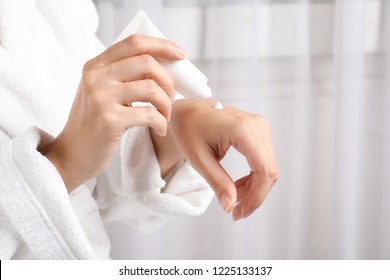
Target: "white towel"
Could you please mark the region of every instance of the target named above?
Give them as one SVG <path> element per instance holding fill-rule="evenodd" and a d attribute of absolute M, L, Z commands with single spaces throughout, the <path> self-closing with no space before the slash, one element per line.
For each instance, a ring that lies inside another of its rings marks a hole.
<path fill-rule="evenodd" d="M 88 0 L 51 1 L 47 0 L 0 0 L 0 195 L 0 259 L 19 258 L 54 259 L 84 259 L 109 258 L 109 241 L 103 227 L 102 220 L 120 220 L 148 232 L 171 217 L 177 215 L 199 215 L 206 209 L 212 197 L 212 192 L 203 179 L 185 162 L 180 163 L 171 173 L 166 183 L 159 175 L 159 167 L 154 152 L 148 128 L 133 128 L 126 133 L 111 164 L 103 174 L 68 194 L 59 174 L 53 165 L 37 151 L 36 147 L 50 141 L 52 135 L 58 135 L 65 124 L 79 81 L 83 63 L 104 49 L 94 34 L 97 26 L 97 16 L 92 2 Z"/>
<path fill-rule="evenodd" d="M 24 135 L 16 138 L 5 145 L 1 145 L 0 154 L 1 169 L 0 176 L 1 196 L 0 200 L 2 209 L 15 230 L 23 241 L 24 240 L 35 257 L 41 259 L 82 259 L 93 258 L 94 254 L 90 245 L 71 206 L 66 190 L 59 175 L 52 164 L 35 150 L 40 139 L 37 129 L 32 129 Z M 2 244 L 1 248 L 7 247 L 7 244 Z"/>

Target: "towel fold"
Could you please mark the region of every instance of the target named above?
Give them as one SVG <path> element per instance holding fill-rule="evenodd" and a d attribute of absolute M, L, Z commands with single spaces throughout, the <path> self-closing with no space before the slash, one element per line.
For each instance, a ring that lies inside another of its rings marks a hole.
<path fill-rule="evenodd" d="M 43 156 L 36 149 L 40 141 L 45 144 L 45 140 L 41 138 L 37 128 L 32 128 L 22 135 L 7 143 L 0 146 L 0 184 L 1 188 L 0 205 L 3 212 L 8 218 L 12 226 L 33 254 L 36 259 L 89 259 L 94 257 L 94 253 L 82 229 L 75 213 L 70 203 L 66 189 L 60 176 L 51 163 Z M 1 248 L 7 247 L 7 244 L 2 244 Z"/>
<path fill-rule="evenodd" d="M 160 226 L 172 216 L 187 215 L 199 215 L 203 213 L 211 201 L 213 192 L 204 179 L 195 172 L 188 162 L 183 161 L 178 163 L 170 173 L 166 183 L 160 176 L 158 161 L 155 155 L 148 128 L 134 128 L 126 133 L 122 142 L 119 152 L 115 154 L 111 164 L 105 173 L 98 177 L 97 186 L 93 194 L 101 210 L 101 215 L 105 221 L 112 221 L 119 220 L 135 227 L 144 232 L 149 232 Z"/>

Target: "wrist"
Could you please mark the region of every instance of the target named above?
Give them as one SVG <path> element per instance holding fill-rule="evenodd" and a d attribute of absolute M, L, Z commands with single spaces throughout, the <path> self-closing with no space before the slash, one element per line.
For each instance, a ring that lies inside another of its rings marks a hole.
<path fill-rule="evenodd" d="M 182 157 L 177 148 L 173 139 L 171 130 L 169 124 L 168 126 L 167 135 L 163 137 L 155 133 L 153 129 L 150 129 L 151 138 L 153 143 L 154 148 L 157 160 L 159 164 L 161 173 L 161 177 L 164 178 L 169 172 L 182 158 Z"/>
<path fill-rule="evenodd" d="M 74 176 L 71 176 L 71 173 L 65 161 L 64 153 L 59 149 L 56 139 L 43 147 L 38 149 L 38 153 L 39 152 L 44 156 L 55 166 L 61 177 L 67 189 L 68 193 L 69 193 L 76 189 L 79 184 Z"/>

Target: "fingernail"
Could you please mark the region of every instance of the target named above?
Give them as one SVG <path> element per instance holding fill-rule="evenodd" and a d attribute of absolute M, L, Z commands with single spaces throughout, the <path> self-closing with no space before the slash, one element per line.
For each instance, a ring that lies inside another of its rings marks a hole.
<path fill-rule="evenodd" d="M 230 204 L 230 199 L 228 195 L 223 195 L 220 200 L 220 204 L 223 209 L 225 213 L 227 213 L 229 209 L 228 208 Z"/>
<path fill-rule="evenodd" d="M 233 221 L 235 222 L 241 219 L 241 215 L 240 212 L 236 212 L 234 213 L 233 214 Z"/>
<path fill-rule="evenodd" d="M 166 131 L 162 130 L 156 130 L 156 132 L 159 136 L 164 137 L 166 136 Z"/>

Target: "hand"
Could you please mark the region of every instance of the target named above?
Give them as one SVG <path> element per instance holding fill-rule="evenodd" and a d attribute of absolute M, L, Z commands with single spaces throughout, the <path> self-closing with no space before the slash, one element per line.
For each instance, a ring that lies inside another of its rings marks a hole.
<path fill-rule="evenodd" d="M 58 169 L 67 187 L 69 192 L 87 180 L 96 176 L 108 166 L 123 134 L 130 128 L 134 126 L 150 126 L 159 135 L 164 136 L 167 132 L 167 122 L 170 118 L 172 106 L 174 89 L 172 79 L 168 72 L 156 61 L 155 57 L 171 60 L 179 60 L 185 58 L 186 54 L 173 43 L 166 40 L 138 35 L 133 35 L 114 45 L 98 56 L 85 64 L 80 84 L 66 125 L 61 134 L 51 143 L 42 149 L 41 153 L 49 158 Z M 134 107 L 130 104 L 135 101 L 150 102 L 155 106 L 139 107 Z"/>
<path fill-rule="evenodd" d="M 206 180 L 214 190 L 223 209 L 227 212 L 233 211 L 233 219 L 236 220 L 248 217 L 260 206 L 277 180 L 278 174 L 276 161 L 272 145 L 268 123 L 266 119 L 260 116 L 241 111 L 227 106 L 220 111 L 212 108 L 216 101 L 208 100 L 178 100 L 174 105 L 171 122 L 169 127 L 176 145 L 181 154 Z M 250 173 L 234 182 L 219 163 L 231 146 L 245 156 L 251 169 Z"/>

